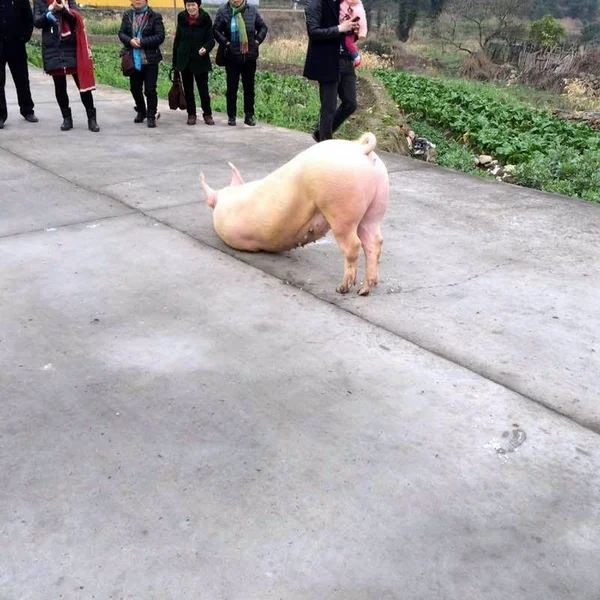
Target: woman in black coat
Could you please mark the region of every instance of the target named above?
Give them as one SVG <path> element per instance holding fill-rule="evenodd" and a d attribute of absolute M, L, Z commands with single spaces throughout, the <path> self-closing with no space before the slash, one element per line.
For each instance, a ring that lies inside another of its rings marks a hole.
<path fill-rule="evenodd" d="M 159 67 L 162 57 L 159 46 L 164 42 L 165 32 L 162 15 L 148 7 L 148 0 L 132 0 L 132 9 L 127 10 L 124 14 L 118 36 L 124 47 L 122 53 L 132 51 L 135 71 L 130 77 L 130 89 L 135 102 L 137 114 L 134 123 L 142 123 L 147 117 L 147 127 L 156 127 L 156 116 L 158 103 L 157 84 Z M 147 106 L 144 98 L 144 92 L 147 100 Z"/>
<path fill-rule="evenodd" d="M 319 82 L 320 108 L 319 122 L 312 136 L 317 142 L 331 139 L 333 134 L 357 108 L 356 76 L 353 61 L 343 43 L 344 35 L 359 30 L 358 21 L 347 20 L 339 22 L 339 3 L 334 0 L 308 0 L 305 10 L 305 20 L 309 39 L 304 69 L 304 77 Z M 342 103 L 337 106 L 338 94 Z"/>
<path fill-rule="evenodd" d="M 72 113 L 69 104 L 66 75 L 71 74 L 80 93 L 81 100 L 86 110 L 89 130 L 99 132 L 92 93 L 95 86 L 93 64 L 82 17 L 77 10 L 78 6 L 75 0 L 35 0 L 33 15 L 35 27 L 42 29 L 42 57 L 45 72 L 53 77 L 56 98 L 62 113 L 63 119 L 61 130 L 66 131 L 72 129 L 73 125 Z"/>
<path fill-rule="evenodd" d="M 188 116 L 187 125 L 195 125 L 197 120 L 194 90 L 194 78 L 198 88 L 204 120 L 207 125 L 214 125 L 209 92 L 209 73 L 212 68 L 209 53 L 214 47 L 213 25 L 209 14 L 200 7 L 201 0 L 185 1 L 186 10 L 179 13 L 177 19 L 177 26 L 173 48 L 173 68 L 180 72 L 184 89 Z"/>
<path fill-rule="evenodd" d="M 224 47 L 225 64 L 227 80 L 226 102 L 229 125 L 236 125 L 237 101 L 237 93 L 241 75 L 244 92 L 244 102 L 245 124 L 253 127 L 256 123 L 254 117 L 255 83 L 255 77 L 260 45 L 266 37 L 268 29 L 255 6 L 247 4 L 246 0 L 230 0 L 220 7 L 216 15 L 214 25 L 214 35 L 217 42 Z"/>

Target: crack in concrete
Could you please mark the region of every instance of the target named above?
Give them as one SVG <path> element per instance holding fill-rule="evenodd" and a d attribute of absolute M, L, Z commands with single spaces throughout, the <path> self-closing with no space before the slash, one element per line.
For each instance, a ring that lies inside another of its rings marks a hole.
<path fill-rule="evenodd" d="M 402 294 L 406 294 L 413 293 L 418 291 L 443 288 L 456 287 L 462 285 L 485 275 L 491 272 L 518 261 L 515 259 L 510 259 L 502 263 L 497 264 L 480 273 L 468 277 L 460 281 L 452 283 L 431 285 L 429 286 L 422 286 L 404 290 L 401 288 L 396 289 L 392 288 L 386 293 L 393 294 L 397 293 Z"/>

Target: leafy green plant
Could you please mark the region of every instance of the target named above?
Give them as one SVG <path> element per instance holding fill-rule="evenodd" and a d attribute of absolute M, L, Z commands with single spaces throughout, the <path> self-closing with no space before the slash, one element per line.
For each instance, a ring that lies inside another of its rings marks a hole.
<path fill-rule="evenodd" d="M 583 124 L 573 124 L 508 98 L 499 99 L 490 93 L 474 91 L 461 82 L 436 80 L 387 69 L 379 69 L 374 72 L 384 83 L 388 91 L 402 109 L 431 125 L 449 133 L 453 139 L 462 141 L 478 152 L 490 154 L 502 162 L 517 165 L 517 181 L 522 184 L 549 191 L 553 191 L 600 202 L 599 168 L 600 164 L 600 134 Z M 438 152 L 438 160 L 444 160 L 441 148 Z"/>

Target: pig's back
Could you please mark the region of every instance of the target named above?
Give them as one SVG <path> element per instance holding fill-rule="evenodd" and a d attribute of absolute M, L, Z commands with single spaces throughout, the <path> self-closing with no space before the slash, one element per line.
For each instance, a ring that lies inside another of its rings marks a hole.
<path fill-rule="evenodd" d="M 323 226 L 323 221 L 330 223 L 338 214 L 342 219 L 345 214 L 364 214 L 375 196 L 377 181 L 374 152 L 366 155 L 364 145 L 344 140 L 330 140 L 312 146 L 257 183 L 251 198 L 221 198 L 215 210 L 215 225 L 221 237 L 230 245 L 242 250 L 263 250 L 275 252 L 287 250 L 321 237 L 327 233 L 328 227 Z"/>

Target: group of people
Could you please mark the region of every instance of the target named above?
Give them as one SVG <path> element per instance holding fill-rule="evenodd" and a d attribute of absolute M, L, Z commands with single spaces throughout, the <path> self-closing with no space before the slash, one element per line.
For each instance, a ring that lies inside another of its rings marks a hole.
<path fill-rule="evenodd" d="M 89 130 L 99 132 L 92 92 L 95 88 L 93 61 L 84 23 L 75 0 L 34 0 L 33 11 L 28 0 L 0 0 L 0 129 L 8 117 L 5 93 L 5 68 L 8 63 L 14 81 L 21 115 L 29 122 L 37 122 L 29 82 L 26 47 L 35 26 L 41 30 L 43 70 L 53 77 L 56 98 L 63 118 L 61 130 L 72 130 L 73 122 L 67 90 L 67 74 L 72 76 L 87 114 Z M 209 54 L 218 42 L 226 72 L 227 86 L 226 92 L 228 125 L 236 126 L 237 96 L 240 79 L 243 87 L 245 125 L 255 126 L 255 78 L 259 47 L 266 37 L 268 28 L 257 9 L 245 0 L 230 0 L 218 9 L 214 22 L 201 5 L 201 0 L 185 0 L 185 10 L 178 14 L 173 50 L 172 67 L 180 73 L 185 95 L 189 126 L 196 124 L 195 84 L 198 89 L 204 123 L 214 125 L 208 82 L 212 64 Z M 157 90 L 159 64 L 162 60 L 161 46 L 165 40 L 165 28 L 161 14 L 149 7 L 147 0 L 131 0 L 132 7 L 123 14 L 118 36 L 123 45 L 121 56 L 127 55 L 132 65 L 129 80 L 136 111 L 135 123 L 147 122 L 148 127 L 156 127 L 158 99 Z"/>
<path fill-rule="evenodd" d="M 204 122 L 208 125 L 214 125 L 209 90 L 209 73 L 212 69 L 210 54 L 217 42 L 220 46 L 227 79 L 226 101 L 229 125 L 236 125 L 238 87 L 241 78 L 244 94 L 244 123 L 251 126 L 256 124 L 254 113 L 255 91 L 255 78 L 259 47 L 266 37 L 268 28 L 255 6 L 249 5 L 246 0 L 230 0 L 218 9 L 214 23 L 208 13 L 201 7 L 201 0 L 185 0 L 185 10 L 178 14 L 173 49 L 172 67 L 181 74 L 188 116 L 187 125 L 195 125 L 197 120 L 194 83 L 198 89 Z M 156 127 L 158 65 L 162 58 L 160 47 L 165 39 L 165 30 L 161 14 L 148 6 L 147 0 L 132 0 L 132 8 L 124 13 L 118 36 L 123 45 L 122 56 L 132 52 L 135 71 L 130 76 L 130 87 L 137 113 L 134 122 L 140 123 L 146 120 L 148 127 Z"/>
<path fill-rule="evenodd" d="M 92 92 L 95 88 L 93 61 L 83 19 L 74 0 L 34 0 L 33 11 L 28 0 L 0 0 L 0 130 L 7 118 L 5 91 L 5 66 L 9 66 L 15 85 L 21 115 L 29 122 L 37 122 L 29 82 L 26 47 L 35 26 L 41 30 L 43 69 L 53 79 L 56 99 L 63 118 L 61 130 L 66 131 L 74 128 L 67 90 L 67 74 L 72 76 L 87 114 L 89 131 L 99 131 Z M 185 10 L 178 14 L 173 49 L 172 67 L 181 74 L 189 125 L 196 125 L 195 85 L 198 89 L 203 119 L 207 125 L 214 125 L 209 91 L 210 53 L 218 43 L 217 64 L 224 65 L 226 72 L 226 106 L 229 126 L 236 126 L 238 86 L 241 78 L 243 88 L 244 124 L 254 126 L 255 79 L 259 47 L 266 37 L 268 29 L 257 8 L 244 0 L 229 0 L 217 10 L 214 22 L 201 5 L 201 0 L 185 0 Z M 328 139 L 357 108 L 355 68 L 361 63 L 355 41 L 366 36 L 366 17 L 360 0 L 308 0 L 305 11 L 307 31 L 309 39 L 304 71 L 305 78 L 318 81 L 321 105 L 319 119 L 313 135 L 316 142 Z M 127 61 L 130 86 L 136 109 L 135 123 L 146 122 L 148 127 L 156 127 L 158 99 L 157 86 L 162 45 L 166 39 L 162 15 L 148 6 L 148 0 L 131 0 L 131 7 L 123 15 L 118 37 L 123 45 L 121 52 L 123 64 Z"/>

